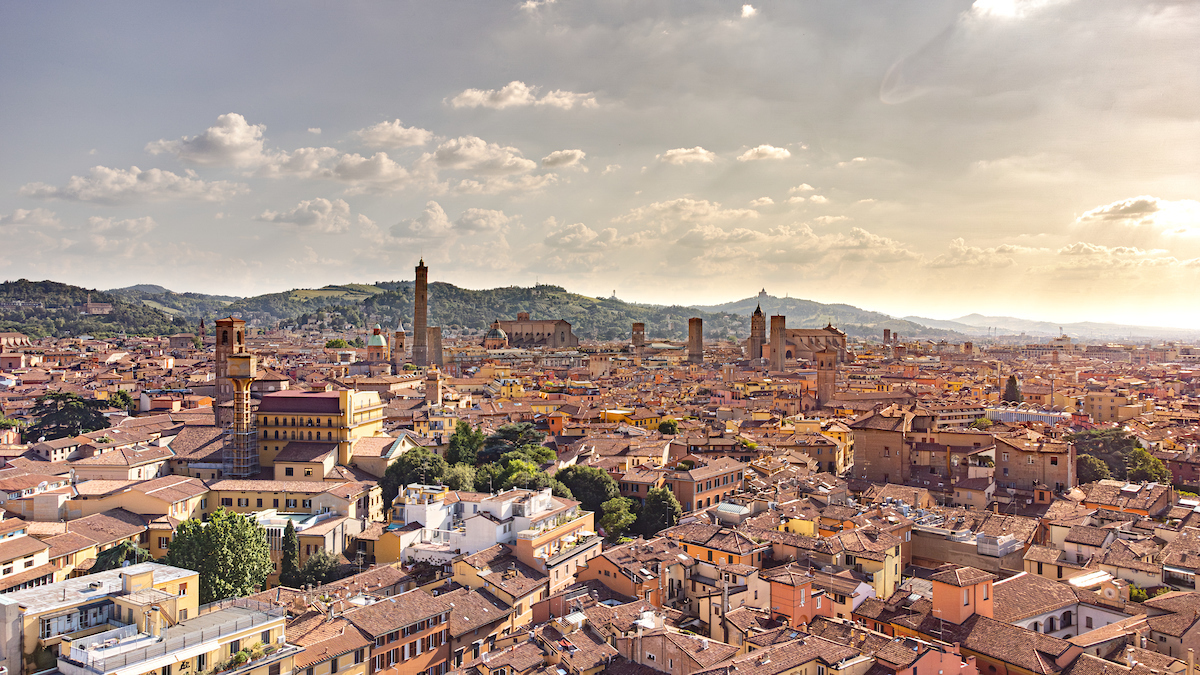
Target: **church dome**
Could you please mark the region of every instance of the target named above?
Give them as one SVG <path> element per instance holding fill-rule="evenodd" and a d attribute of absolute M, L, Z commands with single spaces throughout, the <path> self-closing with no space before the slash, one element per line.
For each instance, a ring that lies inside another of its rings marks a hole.
<path fill-rule="evenodd" d="M 491 339 L 507 341 L 507 335 L 498 325 L 494 325 L 485 336 L 485 340 L 493 340 Z"/>

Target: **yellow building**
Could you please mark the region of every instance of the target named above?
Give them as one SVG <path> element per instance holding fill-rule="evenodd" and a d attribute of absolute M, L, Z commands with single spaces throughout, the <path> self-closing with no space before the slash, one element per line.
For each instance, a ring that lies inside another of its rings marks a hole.
<path fill-rule="evenodd" d="M 1083 412 L 1090 416 L 1092 421 L 1100 423 L 1113 422 L 1122 422 L 1147 412 L 1153 412 L 1153 401 L 1141 401 L 1124 390 L 1116 391 L 1106 391 L 1090 393 L 1084 397 Z"/>
<path fill-rule="evenodd" d="M 329 392 L 280 391 L 264 395 L 256 412 L 260 463 L 264 468 L 273 466 L 276 457 L 289 442 L 333 443 L 337 445 L 338 464 L 349 465 L 351 461 L 351 446 L 356 439 L 382 435 L 384 417 L 384 405 L 378 393 L 373 391 L 341 390 Z"/>
<path fill-rule="evenodd" d="M 196 616 L 199 596 L 199 577 L 197 572 L 155 563 L 142 563 L 120 569 L 98 573 L 3 595 L 5 611 L 17 610 L 22 626 L 22 672 L 36 672 L 54 667 L 64 640 L 76 640 L 145 620 L 144 610 L 152 606 L 160 606 L 165 620 L 172 624 Z"/>

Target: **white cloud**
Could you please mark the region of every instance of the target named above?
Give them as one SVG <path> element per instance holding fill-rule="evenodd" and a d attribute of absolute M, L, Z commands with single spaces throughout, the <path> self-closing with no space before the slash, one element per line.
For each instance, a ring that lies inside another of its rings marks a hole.
<path fill-rule="evenodd" d="M 307 129 L 308 132 L 313 134 L 318 135 L 322 133 L 322 129 L 319 127 L 311 127 Z"/>
<path fill-rule="evenodd" d="M 545 245 L 552 248 L 576 251 L 585 251 L 608 248 L 617 243 L 619 238 L 616 228 L 606 228 L 598 232 L 582 223 L 564 224 L 557 226 L 557 222 L 552 218 L 547 220 L 546 224 L 550 229 L 543 241 Z"/>
<path fill-rule="evenodd" d="M 557 174 L 550 173 L 538 175 L 526 175 L 514 177 L 494 177 L 486 178 L 483 182 L 467 179 L 461 181 L 453 187 L 454 192 L 462 194 L 498 194 L 506 192 L 536 192 L 556 183 L 558 179 Z"/>
<path fill-rule="evenodd" d="M 1078 242 L 1058 249 L 1057 254 L 1069 256 L 1142 256 L 1152 252 L 1132 247 L 1122 246 L 1112 247 L 1084 242 Z"/>
<path fill-rule="evenodd" d="M 480 138 L 472 136 L 467 136 L 448 140 L 440 144 L 433 153 L 426 153 L 420 161 L 427 162 L 432 161 L 437 167 L 445 169 L 457 169 L 481 175 L 508 175 L 529 172 L 537 167 L 536 162 L 523 157 L 518 149 L 487 142 Z"/>
<path fill-rule="evenodd" d="M 302 201 L 295 207 L 289 210 L 280 212 L 267 210 L 258 215 L 255 219 L 260 221 L 295 225 L 305 229 L 325 233 L 341 233 L 349 230 L 351 222 L 351 212 L 349 204 L 342 199 L 330 200 L 323 198 Z M 360 215 L 360 219 L 365 217 Z"/>
<path fill-rule="evenodd" d="M 786 148 L 780 148 L 768 145 L 761 145 L 748 150 L 738 157 L 737 160 L 742 162 L 759 160 L 772 159 L 778 160 L 790 158 L 791 154 Z"/>
<path fill-rule="evenodd" d="M 750 206 L 755 208 L 765 206 L 769 206 L 775 203 L 773 199 L 769 196 L 765 196 L 751 201 Z"/>
<path fill-rule="evenodd" d="M 483 90 L 479 89 L 467 89 L 449 100 L 450 105 L 456 108 L 474 108 L 481 107 L 495 109 L 503 109 L 511 107 L 546 106 L 567 110 L 577 107 L 596 107 L 597 103 L 593 93 L 579 93 L 555 89 L 538 99 L 537 95 L 538 87 L 531 86 L 519 80 L 514 80 L 500 89 Z"/>
<path fill-rule="evenodd" d="M 430 200 L 421 215 L 414 218 L 404 220 L 392 226 L 391 231 L 392 236 L 398 238 L 424 238 L 445 237 L 462 234 L 475 235 L 503 233 L 514 219 L 498 210 L 470 208 L 463 212 L 457 220 L 451 221 L 442 206 L 438 202 Z"/>
<path fill-rule="evenodd" d="M 757 14 L 758 10 L 749 4 L 743 4 L 741 11 L 741 18 L 749 18 L 754 16 Z"/>
<path fill-rule="evenodd" d="M 152 154 L 172 154 L 184 161 L 205 166 L 255 166 L 265 161 L 263 133 L 265 125 L 250 125 L 243 116 L 237 113 L 228 113 L 217 117 L 217 123 L 201 134 L 172 141 L 160 140 L 149 143 L 145 149 Z"/>
<path fill-rule="evenodd" d="M 339 151 L 331 147 L 302 147 L 289 153 L 283 152 L 274 153 L 269 156 L 265 156 L 255 175 L 276 177 L 281 176 L 312 177 L 318 175 L 322 170 L 322 165 L 339 155 Z"/>
<path fill-rule="evenodd" d="M 1037 252 L 1041 249 L 1005 244 L 1000 246 L 984 248 L 966 245 L 964 238 L 955 238 L 950 242 L 948 251 L 925 263 L 925 267 L 936 268 L 950 268 L 961 267 L 984 268 L 1000 268 L 1012 266 L 1016 263 L 1011 254 Z"/>
<path fill-rule="evenodd" d="M 707 200 L 697 200 L 690 198 L 678 198 L 673 200 L 652 203 L 646 206 L 636 208 L 615 220 L 619 222 L 641 222 L 662 227 L 675 223 L 707 223 L 746 218 L 751 219 L 759 217 L 759 213 L 752 209 L 724 209 L 720 203 Z"/>
<path fill-rule="evenodd" d="M 415 127 L 404 127 L 399 119 L 389 122 L 385 121 L 357 131 L 356 134 L 364 144 L 370 147 L 386 149 L 394 149 L 425 145 L 434 137 L 431 131 Z"/>
<path fill-rule="evenodd" d="M 808 198 L 812 203 L 825 204 L 829 202 L 828 198 L 824 196 L 820 195 L 813 195 Z"/>
<path fill-rule="evenodd" d="M 367 158 L 357 154 L 347 154 L 340 156 L 331 168 L 322 171 L 322 176 L 355 185 L 357 191 L 380 191 L 400 189 L 411 183 L 414 179 L 413 175 L 404 167 L 393 160 L 384 152 L 379 152 Z"/>
<path fill-rule="evenodd" d="M 88 230 L 94 233 L 119 236 L 132 237 L 144 235 L 157 227 L 157 223 L 150 217 L 146 217 L 120 220 L 110 217 L 103 217 L 93 216 L 88 219 Z"/>
<path fill-rule="evenodd" d="M 789 189 L 789 194 L 795 194 L 805 192 L 811 192 L 815 190 L 814 187 L 806 183 L 803 183 L 800 185 Z"/>
<path fill-rule="evenodd" d="M 47 228 L 59 226 L 60 222 L 55 212 L 41 208 L 32 209 L 17 209 L 10 215 L 0 216 L 0 226 L 9 225 L 26 225 L 38 228 Z"/>
<path fill-rule="evenodd" d="M 617 172 L 621 169 L 621 165 L 617 164 L 610 164 L 605 166 L 604 170 L 602 171 L 602 175 L 606 175 Z"/>
<path fill-rule="evenodd" d="M 1200 234 L 1200 202 L 1193 200 L 1170 201 L 1147 195 L 1129 198 L 1091 209 L 1078 217 L 1077 224 L 1088 226 L 1112 224 L 1134 229 L 1144 227 L 1162 234 L 1173 235 L 1193 235 Z"/>
<path fill-rule="evenodd" d="M 787 203 L 790 204 L 799 204 L 807 201 L 807 198 L 802 196 L 793 196 L 788 198 Z"/>
<path fill-rule="evenodd" d="M 586 153 L 579 149 L 567 149 L 552 152 L 541 160 L 543 167 L 550 167 L 555 168 L 577 166 L 585 159 Z M 587 167 L 581 167 L 585 172 Z"/>
<path fill-rule="evenodd" d="M 207 201 L 222 201 L 249 190 L 245 185 L 226 181 L 203 181 L 190 171 L 183 176 L 159 169 L 142 170 L 135 166 L 128 170 L 99 166 L 92 168 L 87 176 L 72 176 L 63 187 L 57 187 L 42 183 L 29 183 L 20 189 L 20 195 L 38 198 L 113 204 L 181 199 L 195 199 Z"/>
<path fill-rule="evenodd" d="M 680 148 L 669 150 L 662 154 L 655 157 L 661 162 L 670 164 L 679 165 L 690 163 L 711 163 L 715 161 L 716 154 L 699 146 L 691 148 Z"/>

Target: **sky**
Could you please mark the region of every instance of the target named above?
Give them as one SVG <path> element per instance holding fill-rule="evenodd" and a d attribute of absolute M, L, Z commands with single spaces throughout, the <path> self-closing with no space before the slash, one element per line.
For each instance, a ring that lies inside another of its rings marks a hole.
<path fill-rule="evenodd" d="M 0 0 L 0 277 L 58 280 L 102 289 L 149 282 L 178 291 L 246 295 L 331 284 L 410 279 L 419 257 L 429 265 L 431 279 L 473 288 L 551 283 L 583 294 L 650 303 L 717 304 L 758 293 L 851 304 L 891 314 L 951 318 L 974 312 L 1067 322 L 1085 320 L 1200 328 L 1200 3 L 1087 0 L 681 2 L 544 0 L 479 2 L 32 3 Z"/>

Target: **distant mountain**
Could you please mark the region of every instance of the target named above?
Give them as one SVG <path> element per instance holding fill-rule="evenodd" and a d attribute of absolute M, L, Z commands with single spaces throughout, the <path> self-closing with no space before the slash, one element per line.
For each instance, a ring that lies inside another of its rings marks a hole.
<path fill-rule="evenodd" d="M 1053 337 L 1064 333 L 1071 337 L 1085 340 L 1124 339 L 1194 339 L 1200 336 L 1200 330 L 1092 322 L 1058 323 L 1003 316 L 988 316 L 975 313 L 952 320 L 939 320 L 913 316 L 904 318 L 910 321 L 957 331 L 970 335 L 986 335 L 989 328 L 999 329 L 1001 333 L 1021 333 L 1038 337 Z"/>
<path fill-rule="evenodd" d="M 778 298 L 774 296 L 762 294 L 758 296 L 711 306 L 696 306 L 697 310 L 713 312 L 727 312 L 748 317 L 759 305 L 767 316 L 780 314 L 787 316 L 787 326 L 795 328 L 809 328 L 822 327 L 830 323 L 852 336 L 881 339 L 883 330 L 887 328 L 903 337 L 938 339 L 961 339 L 964 335 L 953 328 L 935 326 L 908 319 L 900 319 L 881 313 L 862 309 L 846 304 L 824 304 L 809 300 L 794 298 Z"/>
<path fill-rule="evenodd" d="M 106 291 L 109 295 L 120 298 L 128 302 L 153 308 L 173 317 L 180 317 L 197 320 L 201 317 L 222 313 L 225 307 L 240 298 L 233 296 L 208 295 L 197 293 L 177 293 L 158 285 L 150 284 L 140 284 L 123 288 Z"/>
<path fill-rule="evenodd" d="M 99 337 L 109 337 L 123 332 L 133 335 L 162 335 L 185 331 L 189 323 L 181 317 L 172 317 L 160 310 L 126 298 L 116 293 L 107 293 L 52 281 L 32 281 L 21 279 L 0 284 L 0 332 L 15 331 L 32 337 L 77 335 L 88 334 Z M 112 304 L 112 310 L 109 314 L 88 315 L 80 313 L 79 306 L 90 299 L 94 303 Z"/>

